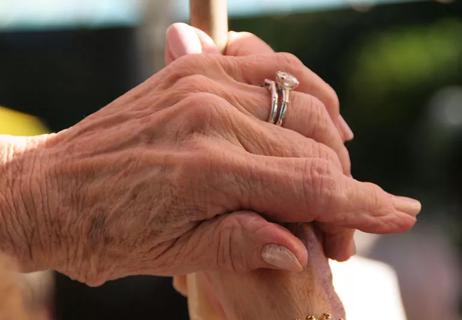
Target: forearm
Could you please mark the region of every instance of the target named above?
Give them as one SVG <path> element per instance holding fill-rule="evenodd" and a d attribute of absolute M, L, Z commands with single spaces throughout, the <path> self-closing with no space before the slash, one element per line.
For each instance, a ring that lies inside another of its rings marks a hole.
<path fill-rule="evenodd" d="M 0 136 L 0 245 L 0 251 L 14 258 L 18 263 L 22 270 L 27 271 L 37 270 L 43 267 L 44 259 L 43 254 L 44 250 L 43 235 L 41 223 L 41 215 L 45 210 L 41 195 L 44 194 L 41 169 L 38 163 L 38 148 L 46 138 L 46 136 L 24 137 Z"/>

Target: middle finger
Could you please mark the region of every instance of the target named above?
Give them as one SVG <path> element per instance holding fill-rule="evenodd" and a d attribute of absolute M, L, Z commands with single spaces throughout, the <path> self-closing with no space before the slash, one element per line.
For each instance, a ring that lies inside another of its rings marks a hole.
<path fill-rule="evenodd" d="M 291 101 L 284 122 L 284 127 L 297 132 L 329 147 L 335 151 L 342 165 L 343 172 L 348 175 L 350 174 L 350 160 L 348 151 L 345 146 L 340 135 L 324 105 L 320 100 L 313 96 L 305 93 L 293 91 L 291 94 Z M 242 83 L 228 78 L 227 81 L 218 82 L 203 75 L 192 75 L 179 80 L 172 89 L 175 94 L 169 96 L 176 100 L 180 101 L 192 92 L 204 92 L 211 93 L 224 99 L 236 108 L 248 115 L 266 122 L 268 118 L 271 106 L 271 95 L 266 88 L 256 86 Z"/>

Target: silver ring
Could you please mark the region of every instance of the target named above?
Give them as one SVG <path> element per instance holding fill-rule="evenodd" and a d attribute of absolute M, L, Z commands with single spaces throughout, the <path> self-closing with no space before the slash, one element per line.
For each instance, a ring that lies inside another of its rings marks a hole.
<path fill-rule="evenodd" d="M 282 126 L 286 115 L 288 106 L 290 102 L 290 90 L 286 89 L 287 88 L 283 88 L 281 89 L 282 93 L 282 102 L 280 110 L 278 119 L 275 124 L 279 126 Z"/>
<path fill-rule="evenodd" d="M 277 88 L 275 81 L 270 80 L 266 79 L 265 82 L 265 86 L 271 93 L 271 107 L 268 119 L 267 121 L 273 124 L 275 124 L 278 120 L 278 110 L 279 96 Z"/>
<path fill-rule="evenodd" d="M 281 106 L 278 118 L 275 124 L 282 127 L 290 102 L 290 95 L 291 91 L 295 89 L 299 84 L 298 79 L 294 76 L 286 72 L 278 71 L 276 74 L 276 83 L 278 90 L 282 93 Z"/>
<path fill-rule="evenodd" d="M 291 91 L 295 89 L 299 84 L 298 79 L 294 76 L 286 72 L 280 71 L 276 73 L 276 81 L 265 79 L 265 86 L 271 93 L 271 107 L 267 122 L 278 125 L 278 126 L 282 126 L 290 103 L 290 95 Z"/>

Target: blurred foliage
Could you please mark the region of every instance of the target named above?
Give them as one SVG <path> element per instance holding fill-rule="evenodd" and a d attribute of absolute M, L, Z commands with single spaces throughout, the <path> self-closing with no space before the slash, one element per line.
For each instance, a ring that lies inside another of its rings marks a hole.
<path fill-rule="evenodd" d="M 347 91 L 349 95 L 347 99 L 349 105 L 356 105 L 362 109 L 355 114 L 360 115 L 356 121 L 366 120 L 371 126 L 391 124 L 399 116 L 395 113 L 411 113 L 413 108 L 421 108 L 416 104 L 410 104 L 403 108 L 397 108 L 392 106 L 399 106 L 401 101 L 408 100 L 410 94 L 422 96 L 428 99 L 428 94 L 432 88 L 460 79 L 460 73 L 462 69 L 462 21 L 452 19 L 437 21 L 432 24 L 407 27 L 399 27 L 383 32 L 375 32 L 367 36 L 354 58 L 350 69 L 346 73 L 350 78 Z"/>

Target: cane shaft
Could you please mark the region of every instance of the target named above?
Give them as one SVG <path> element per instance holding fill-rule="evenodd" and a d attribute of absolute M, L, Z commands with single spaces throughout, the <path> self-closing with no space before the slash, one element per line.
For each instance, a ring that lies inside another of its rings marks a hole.
<path fill-rule="evenodd" d="M 200 29 L 207 33 L 214 40 L 221 52 L 224 52 L 226 48 L 228 37 L 228 21 L 227 0 L 190 0 L 190 5 L 191 25 Z"/>

